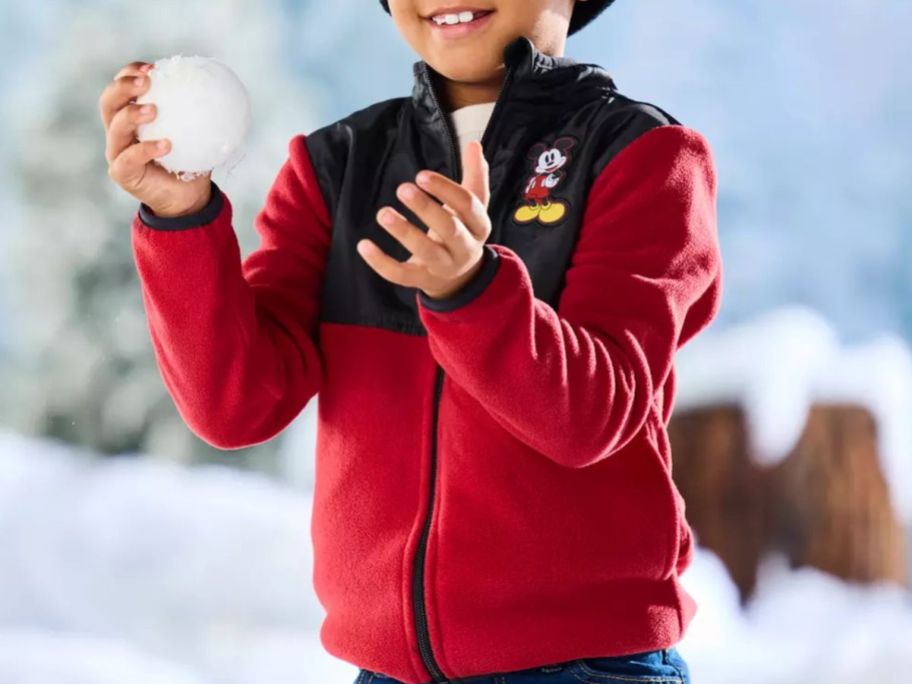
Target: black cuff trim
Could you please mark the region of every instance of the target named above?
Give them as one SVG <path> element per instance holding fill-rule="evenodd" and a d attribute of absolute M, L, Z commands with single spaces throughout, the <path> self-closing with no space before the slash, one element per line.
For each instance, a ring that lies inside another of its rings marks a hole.
<path fill-rule="evenodd" d="M 184 216 L 174 217 L 159 217 L 144 203 L 140 203 L 139 213 L 142 223 L 151 228 L 162 230 L 178 230 L 196 227 L 210 223 L 220 214 L 224 201 L 221 190 L 214 181 L 210 179 L 211 187 L 211 196 L 207 205 L 196 213 Z"/>
<path fill-rule="evenodd" d="M 490 245 L 485 243 L 482 265 L 471 280 L 450 297 L 439 299 L 430 298 L 422 289 L 417 292 L 421 304 L 428 309 L 437 312 L 447 312 L 468 304 L 482 293 L 494 278 L 499 264 L 499 254 Z"/>

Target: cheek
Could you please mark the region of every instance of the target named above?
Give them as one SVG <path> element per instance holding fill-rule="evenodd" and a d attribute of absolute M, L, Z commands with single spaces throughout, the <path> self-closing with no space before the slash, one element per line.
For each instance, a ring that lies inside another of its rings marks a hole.
<path fill-rule="evenodd" d="M 402 36 L 412 47 L 417 52 L 421 53 L 420 48 L 425 44 L 427 31 L 430 27 L 425 25 L 424 21 L 418 14 L 414 8 L 410 8 L 401 10 L 399 15 L 395 19 L 395 24 L 397 29 Z"/>

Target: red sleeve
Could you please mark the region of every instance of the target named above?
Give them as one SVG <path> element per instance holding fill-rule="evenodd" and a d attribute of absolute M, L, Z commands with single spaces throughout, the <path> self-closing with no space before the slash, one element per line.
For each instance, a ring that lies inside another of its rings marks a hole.
<path fill-rule="evenodd" d="M 716 227 L 716 177 L 708 141 L 697 131 L 678 125 L 661 125 L 638 136 L 609 162 L 592 185 L 557 310 L 534 296 L 531 280 L 522 260 L 511 248 L 495 244 L 497 268 L 454 307 L 435 311 L 419 296 L 419 314 L 428 334 L 431 351 L 446 373 L 482 404 L 506 430 L 556 462 L 571 467 L 583 467 L 607 457 L 625 445 L 641 429 L 670 370 L 676 349 L 707 325 L 717 312 L 721 295 L 721 264 Z"/>
<path fill-rule="evenodd" d="M 181 219 L 160 219 L 143 205 L 132 221 L 132 242 L 152 344 L 161 376 L 182 418 L 196 435 L 217 448 L 235 449 L 267 441 L 283 430 L 319 390 L 322 367 L 316 342 L 319 296 L 331 235 L 330 220 L 309 157 L 303 133 L 291 138 L 286 158 L 254 223 L 261 243 L 243 262 L 233 227 L 231 202 L 214 184 L 210 211 Z"/>

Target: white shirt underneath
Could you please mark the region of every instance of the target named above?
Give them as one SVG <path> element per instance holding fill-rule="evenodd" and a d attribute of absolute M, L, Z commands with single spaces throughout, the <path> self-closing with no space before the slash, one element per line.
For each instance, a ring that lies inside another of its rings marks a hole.
<path fill-rule="evenodd" d="M 458 136 L 459 155 L 462 156 L 464 147 L 470 139 L 480 141 L 495 105 L 494 101 L 464 106 L 447 113 L 450 120 Z"/>

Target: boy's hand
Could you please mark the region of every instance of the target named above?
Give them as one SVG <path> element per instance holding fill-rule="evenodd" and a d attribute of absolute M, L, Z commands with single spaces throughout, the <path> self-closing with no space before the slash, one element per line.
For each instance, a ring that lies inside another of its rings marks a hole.
<path fill-rule="evenodd" d="M 377 214 L 379 223 L 412 253 L 406 262 L 400 262 L 386 254 L 372 240 L 364 239 L 357 243 L 358 252 L 377 273 L 386 279 L 400 285 L 419 288 L 432 298 L 445 298 L 455 293 L 473 277 L 481 265 L 484 244 L 492 229 L 487 210 L 489 199 L 489 170 L 479 141 L 470 141 L 466 146 L 464 156 L 465 166 L 462 183 L 458 184 L 441 174 L 424 169 L 415 177 L 419 188 L 410 183 L 402 183 L 397 190 L 397 195 L 409 209 L 422 219 L 428 229 L 427 234 L 389 206 L 381 207 Z M 413 197 L 406 195 L 409 189 L 413 190 Z M 387 215 L 391 223 L 383 224 Z M 445 203 L 442 207 L 435 197 Z"/>
<path fill-rule="evenodd" d="M 186 183 L 152 160 L 170 151 L 170 140 L 139 142 L 136 135 L 139 125 L 153 120 L 157 115 L 157 106 L 151 103 L 142 108 L 134 99 L 146 92 L 150 84 L 149 74 L 155 64 L 137 61 L 125 65 L 105 87 L 99 99 L 99 108 L 106 135 L 106 157 L 109 177 L 127 192 L 148 206 L 159 217 L 171 217 L 192 214 L 205 207 L 211 197 L 210 171 Z M 166 142 L 166 147 L 160 149 L 155 145 L 159 142 Z"/>

